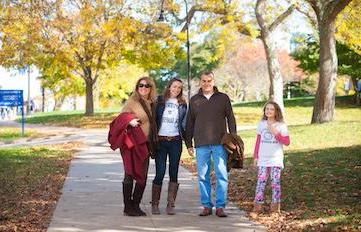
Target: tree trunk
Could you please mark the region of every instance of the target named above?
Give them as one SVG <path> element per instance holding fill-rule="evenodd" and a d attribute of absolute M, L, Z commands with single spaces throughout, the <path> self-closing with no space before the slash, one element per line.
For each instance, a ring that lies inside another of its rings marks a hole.
<path fill-rule="evenodd" d="M 95 109 L 99 109 L 100 105 L 100 95 L 99 82 L 95 82 L 93 86 L 93 97 L 94 107 Z"/>
<path fill-rule="evenodd" d="M 93 93 L 93 82 L 91 78 L 87 78 L 86 80 L 85 78 L 86 90 L 86 110 L 85 115 L 88 116 L 93 116 L 94 114 L 94 110 Z"/>
<path fill-rule="evenodd" d="M 55 98 L 54 96 L 54 104 L 53 111 L 60 111 L 65 99 L 65 97 L 59 97 Z"/>
<path fill-rule="evenodd" d="M 91 67 L 87 66 L 84 66 L 82 67 L 83 71 L 83 79 L 85 80 L 86 90 L 86 109 L 85 116 L 93 116 L 94 114 L 94 106 L 93 89 L 95 81 L 93 80 L 92 75 L 92 71 Z"/>
<path fill-rule="evenodd" d="M 263 44 L 265 48 L 267 63 L 268 70 L 270 82 L 269 95 L 269 99 L 274 101 L 279 104 L 280 108 L 284 113 L 283 92 L 283 80 L 280 69 L 280 66 L 277 55 L 277 50 L 276 50 L 274 41 L 271 35 L 264 35 L 262 39 Z"/>
<path fill-rule="evenodd" d="M 75 95 L 73 95 L 73 110 L 76 110 L 77 108 L 77 96 Z"/>
<path fill-rule="evenodd" d="M 334 119 L 335 97 L 336 92 L 337 66 L 337 56 L 335 42 L 335 20 L 331 21 L 327 21 L 324 23 L 319 23 L 320 47 L 319 72 L 319 82 L 314 103 L 312 119 L 311 123 L 320 123 L 329 122 Z"/>

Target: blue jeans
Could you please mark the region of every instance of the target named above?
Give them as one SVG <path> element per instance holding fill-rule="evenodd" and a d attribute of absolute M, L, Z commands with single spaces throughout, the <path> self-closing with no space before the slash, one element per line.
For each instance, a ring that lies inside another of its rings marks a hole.
<path fill-rule="evenodd" d="M 224 208 L 227 202 L 228 181 L 227 164 L 227 154 L 224 149 L 222 145 L 205 145 L 196 148 L 197 171 L 198 173 L 199 187 L 201 204 L 205 207 L 212 208 L 213 206 L 211 195 L 211 182 L 210 178 L 211 166 L 211 158 L 213 159 L 214 167 L 216 178 L 216 208 Z"/>
<path fill-rule="evenodd" d="M 156 155 L 155 159 L 156 169 L 156 175 L 153 181 L 154 184 L 158 185 L 162 185 L 163 180 L 165 175 L 167 158 L 168 154 L 169 156 L 169 174 L 170 182 L 178 182 L 178 172 L 180 159 L 182 151 L 182 141 L 180 138 L 179 140 L 169 141 L 159 141 Z"/>

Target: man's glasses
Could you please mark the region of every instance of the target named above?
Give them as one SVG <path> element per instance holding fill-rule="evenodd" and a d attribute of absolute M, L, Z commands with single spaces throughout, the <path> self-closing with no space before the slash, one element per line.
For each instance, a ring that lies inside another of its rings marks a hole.
<path fill-rule="evenodd" d="M 143 88 L 143 87 L 147 88 L 151 88 L 153 86 L 149 84 L 138 84 L 138 88 Z"/>

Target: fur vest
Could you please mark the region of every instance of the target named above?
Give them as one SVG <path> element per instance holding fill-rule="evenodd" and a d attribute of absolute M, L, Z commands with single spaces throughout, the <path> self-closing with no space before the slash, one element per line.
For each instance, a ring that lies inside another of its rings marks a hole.
<path fill-rule="evenodd" d="M 148 117 L 146 113 L 143 109 L 142 106 L 136 96 L 132 95 L 131 95 L 129 99 L 126 102 L 122 110 L 122 112 L 129 112 L 134 114 L 136 118 L 140 119 L 140 126 L 146 136 L 149 137 L 150 129 L 150 123 Z M 150 102 L 148 101 L 146 101 L 147 106 L 150 112 L 152 112 L 151 109 Z"/>

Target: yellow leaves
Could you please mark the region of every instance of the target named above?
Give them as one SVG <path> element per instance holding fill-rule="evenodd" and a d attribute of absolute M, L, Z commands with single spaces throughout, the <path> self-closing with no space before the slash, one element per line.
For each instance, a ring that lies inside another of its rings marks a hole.
<path fill-rule="evenodd" d="M 180 32 L 182 33 L 177 33 L 176 35 L 178 39 L 182 41 L 186 41 L 186 33 L 184 32 Z"/>
<path fill-rule="evenodd" d="M 102 25 L 103 36 L 109 39 L 113 36 L 114 36 L 114 33 L 117 27 L 117 22 L 114 20 L 110 20 L 106 22 Z"/>
<path fill-rule="evenodd" d="M 338 16 L 336 22 L 336 38 L 343 42 L 357 53 L 361 55 L 361 22 L 360 18 L 361 6 L 361 0 L 353 0 Z"/>
<path fill-rule="evenodd" d="M 144 70 L 134 65 L 127 63 L 122 63 L 115 67 L 111 67 L 105 70 L 101 74 L 99 80 L 100 98 L 101 102 L 101 106 L 106 107 L 113 103 L 114 104 L 119 105 L 119 103 L 128 98 L 130 92 L 132 92 L 136 82 L 139 77 L 147 75 Z"/>

